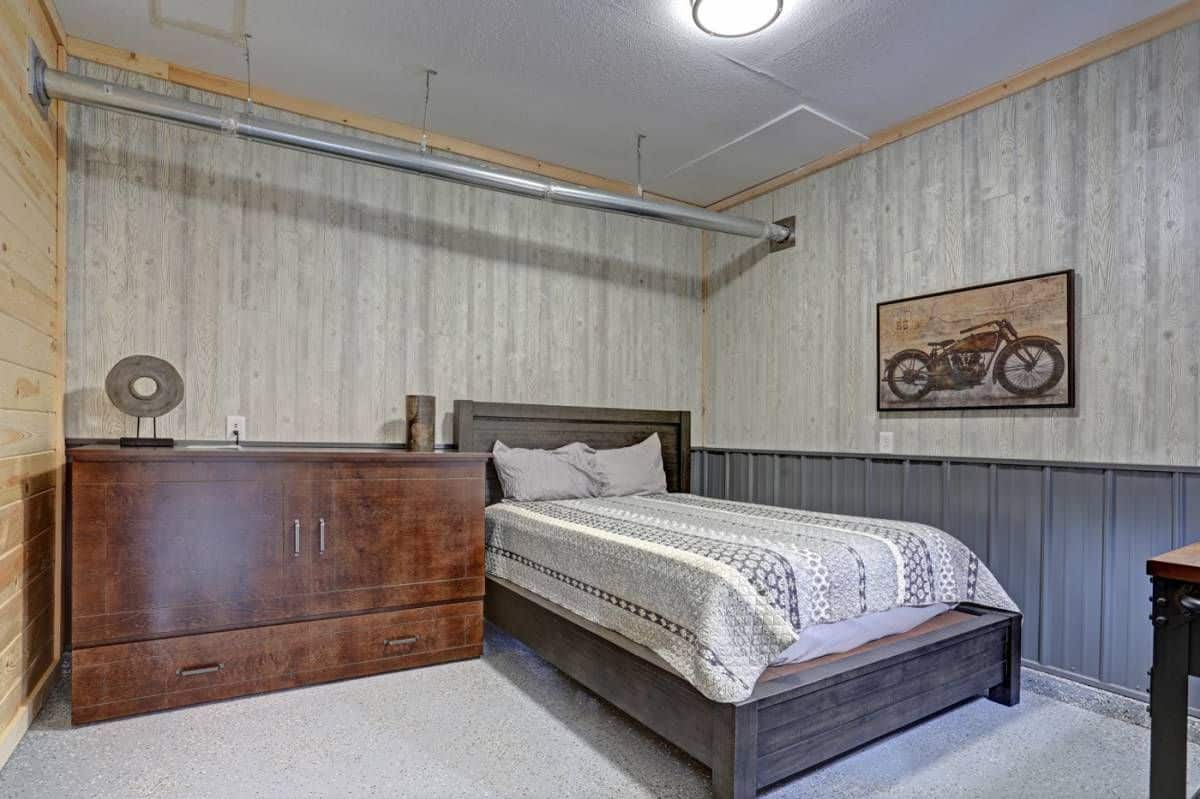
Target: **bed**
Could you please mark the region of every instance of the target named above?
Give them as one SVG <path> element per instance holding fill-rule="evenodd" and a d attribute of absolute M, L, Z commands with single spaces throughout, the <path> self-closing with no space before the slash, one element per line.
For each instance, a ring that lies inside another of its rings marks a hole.
<path fill-rule="evenodd" d="M 712 769 L 714 795 L 722 799 L 747 799 L 766 787 L 966 700 L 981 696 L 1009 706 L 1019 702 L 1021 616 L 1015 612 L 965 601 L 903 633 L 887 636 L 847 652 L 767 668 L 738 701 L 714 701 L 656 652 L 509 579 L 489 573 L 484 610 L 489 621 L 527 645 L 553 665 Z M 658 433 L 669 492 L 687 494 L 690 488 L 690 416 L 687 412 L 574 407 L 459 401 L 455 403 L 455 441 L 461 451 L 489 451 L 498 439 L 510 446 L 550 449 L 579 440 L 599 449 L 628 446 Z M 498 479 L 489 466 L 488 504 L 503 498 Z"/>

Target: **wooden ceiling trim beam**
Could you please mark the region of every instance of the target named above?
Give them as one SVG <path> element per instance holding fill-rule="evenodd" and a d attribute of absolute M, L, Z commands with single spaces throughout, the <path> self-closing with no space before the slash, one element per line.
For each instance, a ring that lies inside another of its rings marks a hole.
<path fill-rule="evenodd" d="M 36 0 L 50 28 L 52 34 L 57 44 L 62 45 L 66 43 L 66 32 L 53 0 Z"/>
<path fill-rule="evenodd" d="M 872 135 L 866 140 L 769 179 L 707 206 L 709 210 L 724 211 L 786 186 L 841 163 L 1051 80 L 1200 20 L 1200 0 L 1189 0 L 1167 10 L 1028 69 Z"/>
<path fill-rule="evenodd" d="M 244 99 L 246 92 L 245 82 L 174 64 L 165 60 L 67 35 L 66 47 L 69 56 L 111 66 L 219 95 Z M 428 136 L 429 146 L 433 149 L 506 168 L 539 175 L 555 180 L 633 196 L 637 188 L 631 184 L 431 131 Z M 329 103 L 301 98 L 258 85 L 252 88 L 252 99 L 257 104 L 417 144 L 422 140 L 422 130 L 415 126 L 367 114 L 358 113 Z M 646 197 L 687 205 L 676 199 L 647 193 Z"/>

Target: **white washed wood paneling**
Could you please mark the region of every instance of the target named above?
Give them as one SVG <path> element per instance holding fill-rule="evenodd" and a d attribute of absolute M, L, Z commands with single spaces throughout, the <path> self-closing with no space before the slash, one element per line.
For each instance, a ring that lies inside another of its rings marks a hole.
<path fill-rule="evenodd" d="M 796 213 L 799 227 L 797 247 L 776 255 L 732 237 L 709 236 L 710 292 L 706 328 L 712 361 L 705 370 L 705 444 L 710 446 L 839 451 L 876 451 L 878 431 L 895 431 L 897 451 L 918 454 L 1195 464 L 1200 456 L 1200 27 L 1193 25 L 840 165 L 733 210 L 774 219 Z M 880 301 L 1065 268 L 1077 269 L 1077 327 L 1078 405 L 1077 409 L 876 414 L 875 304 Z"/>
<path fill-rule="evenodd" d="M 439 403 L 438 441 L 449 441 L 448 413 L 455 398 L 699 410 L 700 385 L 699 234 L 684 228 L 553 205 L 245 142 L 116 114 L 74 107 L 70 113 L 70 271 L 68 289 L 67 435 L 73 438 L 130 434 L 133 423 L 117 412 L 102 393 L 105 373 L 120 357 L 137 352 L 163 356 L 179 367 L 187 386 L 183 406 L 160 420 L 159 434 L 195 439 L 222 438 L 226 414 L 246 415 L 250 439 L 284 441 L 403 441 L 405 393 L 434 393 Z M 82 74 L 238 109 L 235 101 L 80 61 L 72 67 Z M 297 117 L 259 107 L 255 113 L 297 121 Z M 335 130 L 337 126 L 304 119 L 304 124 Z"/>

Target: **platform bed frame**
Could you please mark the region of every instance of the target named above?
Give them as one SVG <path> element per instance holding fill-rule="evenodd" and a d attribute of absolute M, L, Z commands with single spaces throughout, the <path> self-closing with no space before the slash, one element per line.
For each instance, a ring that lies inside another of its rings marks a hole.
<path fill-rule="evenodd" d="M 649 649 L 588 621 L 510 582 L 488 577 L 484 613 L 490 621 L 531 648 L 551 664 L 712 769 L 714 795 L 720 799 L 751 799 L 759 790 L 964 701 L 983 696 L 1010 707 L 1020 701 L 1021 615 L 965 604 L 905 634 L 885 638 L 852 651 L 796 665 L 768 669 L 749 698 L 737 704 L 717 703 L 703 696 Z M 456 442 L 460 450 L 487 451 L 498 438 L 510 446 L 549 448 L 579 440 L 601 448 L 629 445 L 657 431 L 662 441 L 669 490 L 686 492 L 690 485 L 689 413 L 458 401 L 455 405 Z M 489 502 L 501 498 L 494 474 L 489 477 Z"/>

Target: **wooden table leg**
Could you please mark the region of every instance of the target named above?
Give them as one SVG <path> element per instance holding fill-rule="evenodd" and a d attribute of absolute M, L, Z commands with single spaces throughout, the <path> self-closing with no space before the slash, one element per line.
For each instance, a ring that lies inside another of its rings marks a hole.
<path fill-rule="evenodd" d="M 1154 625 L 1153 662 L 1150 697 L 1151 735 L 1150 799 L 1181 799 L 1185 797 L 1187 773 L 1187 733 L 1190 626 L 1189 617 L 1182 612 L 1172 594 L 1170 582 L 1156 579 L 1154 583 L 1154 609 L 1152 615 Z"/>

